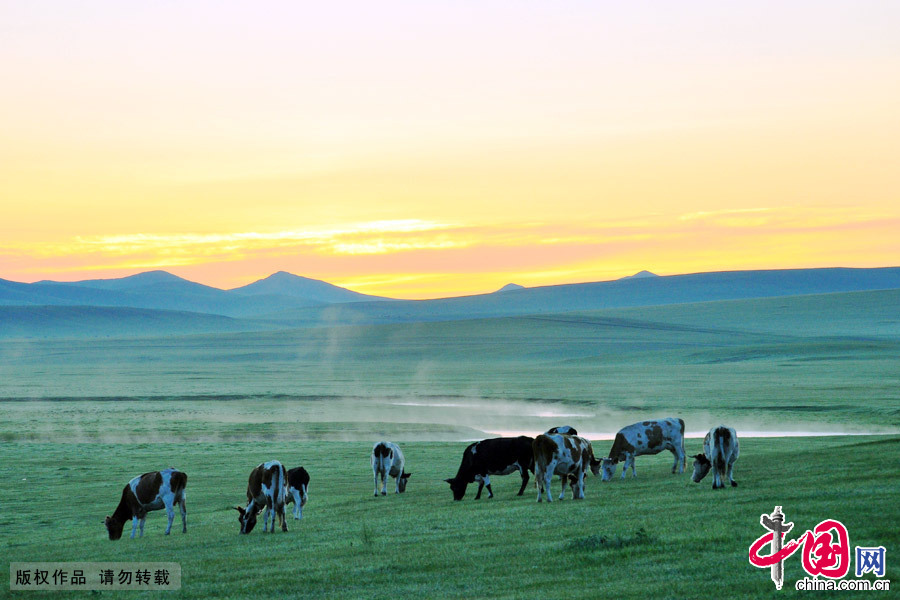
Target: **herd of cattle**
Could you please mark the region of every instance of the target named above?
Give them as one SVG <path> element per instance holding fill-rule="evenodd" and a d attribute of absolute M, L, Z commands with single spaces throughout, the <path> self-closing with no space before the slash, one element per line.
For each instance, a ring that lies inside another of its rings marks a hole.
<path fill-rule="evenodd" d="M 571 487 L 573 499 L 584 499 L 584 477 L 588 470 L 609 482 L 621 462 L 623 480 L 629 467 L 635 477 L 635 457 L 645 455 L 654 455 L 668 449 L 675 457 L 672 473 L 683 473 L 685 468 L 684 423 L 679 417 L 639 422 L 621 429 L 616 435 L 608 456 L 598 460 L 594 455 L 591 443 L 570 426 L 555 427 L 536 437 L 494 438 L 472 443 L 465 450 L 456 476 L 445 480 L 450 485 L 454 500 L 462 500 L 470 483 L 479 483 L 475 499 L 480 499 L 483 489 L 493 498 L 490 477 L 520 472 L 522 480 L 518 495 L 523 495 L 529 480 L 529 472 L 535 473 L 538 503 L 545 497 L 551 502 L 550 486 L 553 475 L 560 475 L 562 487 L 559 499 L 564 499 L 567 486 Z M 259 513 L 264 512 L 264 531 L 275 531 L 276 516 L 280 521 L 282 531 L 287 531 L 284 507 L 294 501 L 294 519 L 300 519 L 308 497 L 309 473 L 302 467 L 286 470 L 280 461 L 274 460 L 256 466 L 250 473 L 247 490 L 247 506 L 233 508 L 239 512 L 240 533 L 250 533 L 256 524 Z M 132 520 L 132 539 L 139 527 L 142 537 L 146 513 L 165 508 L 168 516 L 167 536 L 171 530 L 177 505 L 180 510 L 184 533 L 187 529 L 185 501 L 186 474 L 173 468 L 138 475 L 124 487 L 119 505 L 105 523 L 111 540 L 118 540 L 128 519 Z M 739 455 L 739 444 L 735 429 L 724 426 L 711 428 L 704 438 L 703 453 L 694 456 L 692 481 L 699 482 L 712 470 L 714 474 L 713 489 L 724 488 L 726 478 L 734 488 L 733 466 Z M 404 493 L 411 473 L 406 472 L 405 457 L 399 446 L 391 442 L 377 442 L 372 450 L 371 462 L 375 486 L 374 495 L 386 495 L 388 476 L 395 479 L 395 493 Z"/>

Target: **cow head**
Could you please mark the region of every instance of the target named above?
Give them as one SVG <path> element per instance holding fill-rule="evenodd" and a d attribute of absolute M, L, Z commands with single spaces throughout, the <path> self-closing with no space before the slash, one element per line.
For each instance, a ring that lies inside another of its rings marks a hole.
<path fill-rule="evenodd" d="M 110 516 L 106 516 L 105 521 L 105 525 L 107 529 L 110 540 L 117 540 L 121 538 L 123 532 L 124 522 L 122 522 L 115 520 Z"/>
<path fill-rule="evenodd" d="M 246 510 L 238 506 L 232 507 L 239 512 L 239 521 L 241 525 L 240 530 L 240 534 L 249 534 L 255 526 L 257 522 L 257 516 L 260 511 L 256 510 L 255 505 L 251 505 L 250 510 Z"/>
<path fill-rule="evenodd" d="M 402 472 L 398 480 L 398 488 L 400 493 L 405 492 L 408 480 L 411 475 L 411 473 Z"/>
<path fill-rule="evenodd" d="M 465 494 L 467 488 L 468 482 L 462 479 L 456 478 L 451 478 L 443 480 L 449 484 L 455 501 L 462 500 Z"/>
<path fill-rule="evenodd" d="M 698 483 L 707 475 L 711 468 L 711 463 L 707 457 L 703 454 L 698 454 L 694 456 L 692 482 Z"/>
<path fill-rule="evenodd" d="M 616 472 L 618 460 L 607 457 L 601 459 L 600 464 L 601 462 L 602 481 L 611 481 Z M 593 464 L 592 469 L 593 471 Z"/>
<path fill-rule="evenodd" d="M 602 469 L 603 460 L 597 460 L 591 457 L 590 462 L 590 469 L 593 475 L 598 476 Z"/>

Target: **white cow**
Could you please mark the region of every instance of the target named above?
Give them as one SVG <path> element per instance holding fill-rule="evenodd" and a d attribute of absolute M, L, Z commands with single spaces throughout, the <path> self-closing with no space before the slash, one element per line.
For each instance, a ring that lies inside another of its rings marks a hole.
<path fill-rule="evenodd" d="M 679 418 L 668 418 L 656 420 L 649 420 L 636 423 L 623 428 L 617 433 L 608 457 L 602 459 L 602 481 L 610 481 L 614 475 L 618 462 L 623 462 L 622 478 L 623 480 L 630 465 L 633 477 L 636 477 L 635 457 L 643 455 L 655 455 L 664 450 L 670 450 L 675 457 L 671 473 L 683 473 L 685 460 L 684 441 L 684 421 Z"/>
<path fill-rule="evenodd" d="M 708 473 L 712 469 L 714 473 L 713 489 L 725 488 L 724 481 L 726 476 L 732 487 L 738 487 L 733 477 L 733 466 L 739 456 L 739 443 L 736 431 L 732 428 L 721 425 L 711 429 L 704 438 L 704 454 L 696 454 L 694 464 L 693 481 L 699 483 Z"/>
<path fill-rule="evenodd" d="M 590 442 L 586 439 L 578 436 L 558 434 L 541 434 L 536 437 L 532 445 L 534 454 L 536 484 L 538 489 L 537 501 L 542 502 L 542 491 L 546 495 L 548 502 L 552 502 L 550 487 L 553 474 L 561 475 L 562 487 L 560 500 L 564 499 L 566 486 L 570 481 L 574 499 L 584 499 L 584 473 L 589 467 L 595 476 L 600 472 L 600 461 L 595 460 Z"/>
<path fill-rule="evenodd" d="M 396 481 L 395 493 L 404 493 L 411 473 L 405 472 L 405 458 L 399 446 L 391 442 L 382 441 L 374 445 L 371 458 L 375 489 L 374 495 L 379 496 L 378 481 L 381 476 L 381 495 L 386 495 L 386 485 L 388 476 L 394 477 Z"/>

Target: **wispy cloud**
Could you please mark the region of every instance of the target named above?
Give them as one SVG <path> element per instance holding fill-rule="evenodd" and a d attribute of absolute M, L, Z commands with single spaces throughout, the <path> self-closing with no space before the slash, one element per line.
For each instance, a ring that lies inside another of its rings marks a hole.
<path fill-rule="evenodd" d="M 531 286 L 614 278 L 646 269 L 665 274 L 724 269 L 818 266 L 836 263 L 827 251 L 852 237 L 858 250 L 846 254 L 846 266 L 880 264 L 896 255 L 896 220 L 870 214 L 856 215 L 851 208 L 782 207 L 738 209 L 652 216 L 600 223 L 552 223 L 546 222 L 469 224 L 423 219 L 388 220 L 266 232 L 192 233 L 149 233 L 78 237 L 67 240 L 21 245 L 0 242 L 0 252 L 6 271 L 0 276 L 15 278 L 15 273 L 30 273 L 31 279 L 87 276 L 119 276 L 147 269 L 173 269 L 179 274 L 207 284 L 237 286 L 276 270 L 286 270 L 373 293 L 403 297 L 420 297 L 489 291 L 511 281 Z"/>
<path fill-rule="evenodd" d="M 684 214 L 678 217 L 680 221 L 691 221 L 705 219 L 726 219 L 754 214 L 767 213 L 773 212 L 773 208 L 745 208 L 741 209 L 734 209 L 710 211 L 701 211 Z"/>

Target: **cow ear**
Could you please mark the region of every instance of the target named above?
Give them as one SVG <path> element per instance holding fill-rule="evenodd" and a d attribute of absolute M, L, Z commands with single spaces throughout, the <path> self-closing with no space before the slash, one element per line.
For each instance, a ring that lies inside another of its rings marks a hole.
<path fill-rule="evenodd" d="M 403 472 L 401 476 L 403 478 L 409 478 L 411 475 L 411 473 L 407 473 Z"/>
<path fill-rule="evenodd" d="M 444 479 L 445 482 L 451 485 L 453 485 L 455 482 L 455 478 L 447 478 L 449 479 Z"/>
<path fill-rule="evenodd" d="M 234 506 L 230 508 L 232 508 L 236 510 L 242 515 L 246 514 L 245 513 L 245 509 L 241 507 L 237 506 Z"/>

